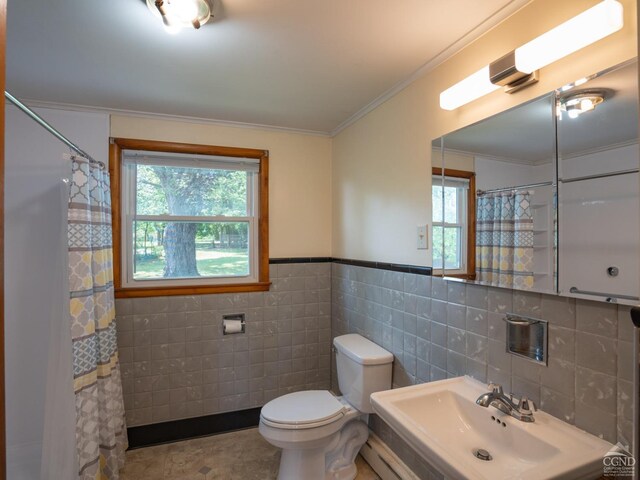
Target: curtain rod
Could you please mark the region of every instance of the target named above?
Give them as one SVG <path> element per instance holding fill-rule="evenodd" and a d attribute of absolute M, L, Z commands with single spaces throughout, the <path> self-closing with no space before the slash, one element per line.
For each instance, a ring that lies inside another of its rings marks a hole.
<path fill-rule="evenodd" d="M 640 169 L 629 169 L 627 170 L 597 174 L 567 179 L 557 179 L 562 183 L 569 183 L 587 180 L 611 177 L 616 176 L 638 173 Z M 512 191 L 544 186 L 551 186 L 555 184 L 552 182 L 544 182 L 540 183 L 511 187 L 500 188 L 489 190 L 477 190 L 477 195 L 507 191 Z"/>
<path fill-rule="evenodd" d="M 546 182 L 524 185 L 512 187 L 499 188 L 488 190 L 477 190 L 477 195 L 482 195 L 492 193 L 507 191 L 513 191 L 545 186 L 551 186 L 555 184 L 552 181 Z"/>
<path fill-rule="evenodd" d="M 86 158 L 91 162 L 99 165 L 104 168 L 105 164 L 102 162 L 94 159 L 74 143 L 72 142 L 57 130 L 31 109 L 7 91 L 5 89 L 5 98 L 9 100 L 14 105 L 50 133 L 65 144 L 74 151 Z"/>

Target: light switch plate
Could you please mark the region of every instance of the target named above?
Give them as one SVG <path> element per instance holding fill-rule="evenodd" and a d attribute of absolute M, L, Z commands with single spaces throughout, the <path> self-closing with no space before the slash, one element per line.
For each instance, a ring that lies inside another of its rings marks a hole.
<path fill-rule="evenodd" d="M 428 230 L 427 225 L 417 226 L 417 249 L 428 249 L 428 233 L 427 235 Z"/>

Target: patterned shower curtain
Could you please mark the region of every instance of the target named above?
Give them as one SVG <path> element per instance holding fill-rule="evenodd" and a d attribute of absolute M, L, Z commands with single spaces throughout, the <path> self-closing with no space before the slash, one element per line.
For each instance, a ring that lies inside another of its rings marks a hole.
<path fill-rule="evenodd" d="M 512 288 L 531 289 L 534 283 L 533 268 L 533 249 L 534 243 L 533 218 L 530 203 L 530 193 L 526 191 L 509 191 L 483 194 L 477 196 L 476 261 L 476 280 L 492 285 Z"/>
<path fill-rule="evenodd" d="M 127 447 L 127 436 L 116 337 L 112 260 L 111 206 L 109 176 L 102 165 L 82 157 L 74 156 L 72 160 L 72 175 L 69 192 L 68 227 L 70 311 L 76 419 L 76 443 L 78 458 L 78 478 L 84 480 L 94 479 L 104 480 L 119 479 L 118 471 L 124 464 L 124 453 Z"/>

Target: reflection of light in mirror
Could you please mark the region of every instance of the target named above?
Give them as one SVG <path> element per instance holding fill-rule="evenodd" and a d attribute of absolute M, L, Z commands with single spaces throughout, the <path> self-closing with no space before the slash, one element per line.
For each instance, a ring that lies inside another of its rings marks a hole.
<path fill-rule="evenodd" d="M 583 91 L 568 95 L 560 99 L 560 111 L 565 111 L 570 119 L 575 119 L 586 112 L 594 110 L 596 106 L 604 101 L 604 92 L 599 90 L 594 90 L 590 91 Z"/>
<path fill-rule="evenodd" d="M 560 92 L 565 92 L 575 87 L 580 86 L 586 83 L 596 77 L 598 75 L 589 75 L 591 76 L 583 77 L 571 83 L 566 84 L 563 86 L 559 88 Z"/>

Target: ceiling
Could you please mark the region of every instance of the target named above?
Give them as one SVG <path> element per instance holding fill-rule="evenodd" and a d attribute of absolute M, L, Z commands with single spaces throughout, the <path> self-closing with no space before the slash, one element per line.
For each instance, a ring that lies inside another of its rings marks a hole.
<path fill-rule="evenodd" d="M 557 146 L 560 157 L 567 158 L 589 152 L 637 142 L 638 132 L 638 64 L 634 62 L 603 72 L 581 86 L 572 88 L 562 95 L 598 89 L 606 92 L 605 101 L 594 109 L 572 120 L 564 114 L 557 127 Z M 492 157 L 513 163 L 534 165 L 547 163 L 553 157 L 556 139 L 553 115 L 554 94 L 550 94 L 531 102 L 519 106 L 452 133 L 444 137 L 445 148 L 477 155 Z M 433 142 L 434 147 L 439 147 L 440 139 Z"/>
<path fill-rule="evenodd" d="M 255 124 L 326 133 L 334 132 L 381 96 L 443 59 L 530 0 L 321 0 L 214 0 L 215 19 L 198 30 L 184 30 L 177 35 L 166 34 L 159 20 L 150 13 L 143 0 L 8 0 L 7 51 L 7 90 L 25 100 Z"/>

